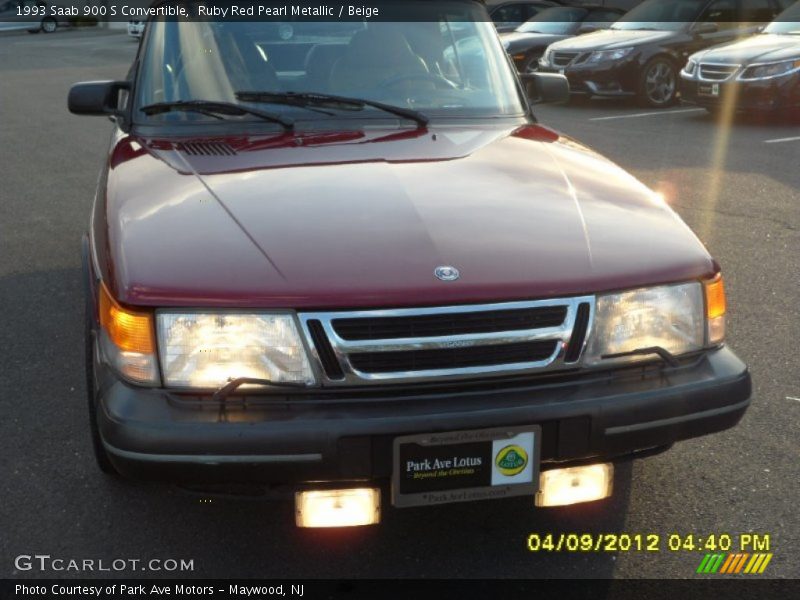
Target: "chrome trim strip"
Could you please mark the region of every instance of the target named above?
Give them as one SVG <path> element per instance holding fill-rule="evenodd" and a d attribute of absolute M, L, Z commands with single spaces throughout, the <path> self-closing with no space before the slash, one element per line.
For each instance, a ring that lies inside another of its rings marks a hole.
<path fill-rule="evenodd" d="M 496 373 L 501 374 L 521 374 L 559 368 L 574 368 L 580 366 L 594 324 L 595 296 L 533 301 L 435 307 L 298 313 L 302 332 L 311 351 L 310 356 L 322 378 L 323 385 L 332 386 L 453 379 Z M 345 340 L 336 333 L 332 322 L 338 319 L 364 319 L 456 314 L 472 314 L 484 312 L 547 307 L 566 307 L 566 315 L 561 326 L 444 336 L 401 338 L 389 338 L 373 340 Z M 552 355 L 544 360 L 469 367 L 381 373 L 364 373 L 352 366 L 349 354 L 363 352 L 383 352 L 424 350 L 509 344 L 530 341 L 549 341 L 558 342 Z M 314 320 L 320 322 L 345 377 L 338 380 L 328 378 L 321 366 L 319 354 L 312 340 L 308 322 Z M 586 335 L 578 360 L 567 365 L 564 361 L 566 346 L 573 333 L 578 306 L 583 303 L 589 304 L 590 312 Z"/>

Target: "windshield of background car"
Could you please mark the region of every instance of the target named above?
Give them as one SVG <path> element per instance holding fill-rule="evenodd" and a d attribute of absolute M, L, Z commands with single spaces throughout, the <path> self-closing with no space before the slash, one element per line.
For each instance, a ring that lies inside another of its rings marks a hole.
<path fill-rule="evenodd" d="M 422 22 L 203 22 L 154 21 L 148 34 L 137 91 L 136 122 L 209 121 L 213 116 L 176 111 L 147 117 L 138 108 L 157 103 L 200 100 L 239 103 L 236 92 L 315 92 L 376 101 L 417 110 L 431 117 L 491 117 L 520 115 L 525 112 L 516 82 L 491 22 L 480 19 L 482 8 L 471 3 L 434 3 L 438 8 L 429 13 L 437 18 Z M 299 119 L 324 119 L 327 115 L 284 104 L 258 103 L 246 105 Z M 387 117 L 385 113 L 367 107 L 362 111 L 330 109 L 334 118 Z"/>
<path fill-rule="evenodd" d="M 677 31 L 682 29 L 697 19 L 706 2 L 705 0 L 647 0 L 631 10 L 612 26 L 612 29 L 627 30 L 645 30 L 650 29 L 654 30 Z"/>
<path fill-rule="evenodd" d="M 533 18 L 522 24 L 517 30 L 518 32 L 531 33 L 544 33 L 557 35 L 562 34 L 564 35 L 572 33 L 578 29 L 580 24 L 588 13 L 587 9 L 579 8 L 565 8 L 553 8 L 542 11 Z"/>
<path fill-rule="evenodd" d="M 796 35 L 800 36 L 800 1 L 784 11 L 771 23 L 765 28 L 764 33 L 788 35 Z"/>

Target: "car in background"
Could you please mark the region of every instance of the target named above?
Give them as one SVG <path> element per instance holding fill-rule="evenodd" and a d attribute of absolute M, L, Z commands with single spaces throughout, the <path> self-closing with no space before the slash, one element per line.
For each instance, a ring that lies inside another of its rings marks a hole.
<path fill-rule="evenodd" d="M 0 31 L 26 30 L 30 33 L 54 33 L 58 27 L 68 25 L 67 21 L 61 21 L 50 15 L 49 4 L 40 0 L 8 0 L 4 2 L 0 0 Z"/>
<path fill-rule="evenodd" d="M 679 92 L 679 74 L 689 55 L 706 48 L 753 34 L 785 8 L 788 0 L 647 0 L 629 12 L 607 30 L 557 42 L 548 47 L 539 65 L 539 71 L 564 73 L 567 77 L 573 94 L 613 97 L 635 97 L 645 106 L 658 108 L 670 106 L 677 101 Z"/>
<path fill-rule="evenodd" d="M 139 20 L 129 20 L 127 25 L 127 29 L 128 35 L 137 39 L 141 38 L 143 34 L 145 26 L 145 21 Z"/>
<path fill-rule="evenodd" d="M 692 55 L 681 73 L 681 95 L 684 100 L 704 107 L 711 112 L 716 112 L 727 102 L 731 103 L 733 111 L 761 111 L 770 112 L 800 109 L 800 2 L 797 2 L 778 16 L 762 33 L 740 41 L 715 47 Z"/>
<path fill-rule="evenodd" d="M 499 33 L 510 32 L 545 9 L 560 5 L 561 2 L 546 0 L 489 0 L 486 4 L 490 16 L 495 25 L 495 27 Z"/>
<path fill-rule="evenodd" d="M 624 15 L 626 11 L 622 9 L 597 5 L 583 5 L 574 7 L 554 7 L 543 10 L 511 32 L 499 34 L 504 47 L 521 73 L 538 70 L 538 62 L 549 44 L 582 34 L 608 28 L 614 22 Z"/>

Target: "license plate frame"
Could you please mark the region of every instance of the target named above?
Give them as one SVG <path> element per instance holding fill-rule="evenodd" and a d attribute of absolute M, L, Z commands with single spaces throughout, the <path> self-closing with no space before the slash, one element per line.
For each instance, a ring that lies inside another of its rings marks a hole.
<path fill-rule="evenodd" d="M 539 425 L 518 426 L 409 435 L 396 437 L 393 442 L 391 497 L 392 505 L 399 508 L 528 495 L 532 497 L 539 491 L 541 429 Z M 480 464 L 475 464 L 480 457 Z"/>

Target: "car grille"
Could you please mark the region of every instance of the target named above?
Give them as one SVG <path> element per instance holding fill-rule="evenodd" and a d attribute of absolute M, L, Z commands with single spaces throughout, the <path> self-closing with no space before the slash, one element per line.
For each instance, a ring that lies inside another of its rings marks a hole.
<path fill-rule="evenodd" d="M 553 52 L 551 60 L 554 67 L 565 67 L 571 64 L 576 64 L 582 61 L 581 53 L 577 52 Z"/>
<path fill-rule="evenodd" d="M 739 65 L 704 64 L 703 64 L 700 64 L 700 77 L 705 80 L 712 81 L 725 81 L 734 75 L 738 69 Z"/>
<path fill-rule="evenodd" d="M 432 308 L 305 313 L 299 315 L 309 346 L 327 385 L 352 385 L 482 376 L 493 374 L 525 373 L 574 366 L 580 361 L 594 311 L 594 297 Z"/>

